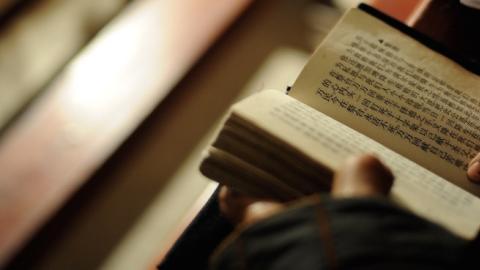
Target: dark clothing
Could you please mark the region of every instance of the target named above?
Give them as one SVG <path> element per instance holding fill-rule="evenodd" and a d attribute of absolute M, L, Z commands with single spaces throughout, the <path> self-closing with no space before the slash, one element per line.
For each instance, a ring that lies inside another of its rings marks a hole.
<path fill-rule="evenodd" d="M 224 238 L 233 231 L 233 227 L 230 222 L 221 215 L 219 207 L 219 202 L 218 197 L 219 189 L 218 187 L 208 201 L 169 251 L 158 267 L 159 270 L 178 270 L 183 269 L 208 270 L 208 259 L 213 251 Z"/>
<path fill-rule="evenodd" d="M 421 269 L 469 269 L 469 265 L 473 258 L 472 254 L 479 255 L 478 241 L 467 241 L 434 224 L 395 206 L 386 199 L 380 198 L 363 198 L 333 199 L 326 196 L 311 198 L 298 204 L 285 211 L 232 234 L 221 246 L 212 259 L 212 269 L 260 269 L 264 270 L 277 269 L 292 269 L 296 270 L 313 269 L 406 269 L 410 270 Z M 479 263 L 470 269 L 480 269 Z"/>

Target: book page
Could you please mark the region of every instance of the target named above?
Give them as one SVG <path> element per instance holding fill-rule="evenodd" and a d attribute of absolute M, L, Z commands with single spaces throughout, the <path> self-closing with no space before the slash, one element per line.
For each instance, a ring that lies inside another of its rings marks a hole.
<path fill-rule="evenodd" d="M 477 233 L 480 222 L 480 199 L 393 151 L 385 147 L 381 144 L 298 101 L 277 91 L 264 91 L 245 100 L 235 105 L 232 113 L 243 119 L 258 130 L 271 136 L 273 140 L 279 140 L 287 147 L 291 147 L 298 150 L 309 158 L 318 162 L 334 170 L 339 168 L 347 156 L 363 153 L 372 153 L 378 156 L 393 172 L 395 179 L 392 191 L 392 196 L 399 204 L 428 219 L 438 223 L 448 228 L 455 233 L 466 238 L 473 238 Z"/>
<path fill-rule="evenodd" d="M 302 102 L 326 114 L 377 141 L 475 195 L 480 196 L 480 186 L 468 181 L 466 174 L 468 163 L 480 149 L 480 78 L 464 69 L 453 61 L 433 51 L 406 35 L 361 10 L 353 9 L 346 14 L 320 46 L 305 67 L 292 88 L 291 95 Z"/>

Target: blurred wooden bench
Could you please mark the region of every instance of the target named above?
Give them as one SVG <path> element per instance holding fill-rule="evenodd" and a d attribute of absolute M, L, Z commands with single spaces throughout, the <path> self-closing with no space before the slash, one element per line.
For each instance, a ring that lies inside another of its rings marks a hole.
<path fill-rule="evenodd" d="M 4 265 L 22 246 L 26 248 L 15 263 L 30 265 L 47 248 L 53 253 L 55 242 L 61 238 L 63 228 L 56 228 L 43 245 L 36 246 L 32 238 L 74 193 L 85 186 L 86 182 L 148 116 L 215 40 L 242 11 L 250 1 L 221 2 L 208 0 L 196 1 L 170 1 L 138 0 L 133 2 L 105 28 L 73 59 L 63 69 L 46 87 L 43 94 L 34 100 L 2 135 L 0 143 L 0 242 L 0 265 Z M 100 244 L 92 242 L 90 246 L 94 249 Z M 99 178 L 90 181 L 100 182 L 104 180 Z M 57 42 L 68 42 L 58 37 Z M 64 213 L 75 216 L 80 213 Z M 99 188 L 92 193 L 100 192 Z M 128 212 L 125 208 L 119 211 Z"/>

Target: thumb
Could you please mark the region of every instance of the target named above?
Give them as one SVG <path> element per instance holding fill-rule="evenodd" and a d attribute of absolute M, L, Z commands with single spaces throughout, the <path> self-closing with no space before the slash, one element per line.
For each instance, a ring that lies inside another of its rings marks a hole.
<path fill-rule="evenodd" d="M 475 156 L 469 164 L 468 170 L 467 173 L 468 178 L 473 182 L 478 183 L 480 183 L 480 153 Z"/>
<path fill-rule="evenodd" d="M 341 169 L 335 173 L 332 189 L 332 195 L 335 197 L 354 197 L 377 196 L 387 196 L 392 186 L 394 178 L 390 170 L 375 157 L 371 155 L 363 155 L 350 158 L 345 162 Z"/>

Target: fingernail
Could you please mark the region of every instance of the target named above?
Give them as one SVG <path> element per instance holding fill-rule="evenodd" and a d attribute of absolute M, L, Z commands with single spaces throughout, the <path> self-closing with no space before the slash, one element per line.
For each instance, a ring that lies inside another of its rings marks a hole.
<path fill-rule="evenodd" d="M 480 183 L 480 161 L 475 161 L 474 163 L 469 166 L 467 173 L 469 179 L 474 182 Z"/>

